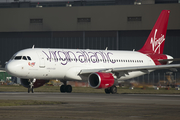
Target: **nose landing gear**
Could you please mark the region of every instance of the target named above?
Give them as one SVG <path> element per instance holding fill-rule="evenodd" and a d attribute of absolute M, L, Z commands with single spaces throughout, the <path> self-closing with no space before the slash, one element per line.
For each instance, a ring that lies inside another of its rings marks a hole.
<path fill-rule="evenodd" d="M 34 89 L 33 86 L 35 85 L 33 85 L 36 81 L 35 77 L 33 80 L 29 79 L 30 85 L 29 83 L 28 92 L 29 93 L 31 92 L 34 93 Z"/>

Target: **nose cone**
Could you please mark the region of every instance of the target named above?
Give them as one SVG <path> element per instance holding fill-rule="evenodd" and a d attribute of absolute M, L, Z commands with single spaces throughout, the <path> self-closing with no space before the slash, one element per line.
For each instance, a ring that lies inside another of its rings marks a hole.
<path fill-rule="evenodd" d="M 23 67 L 22 66 L 20 63 L 17 63 L 13 61 L 12 61 L 8 63 L 7 63 L 5 67 L 6 72 L 11 75 L 14 76 L 18 77 L 21 76 L 22 76 Z"/>
<path fill-rule="evenodd" d="M 16 67 L 12 67 L 15 66 L 11 63 L 13 62 L 10 62 L 6 64 L 5 69 L 7 73 L 14 76 L 15 75 L 17 71 L 16 72 Z"/>

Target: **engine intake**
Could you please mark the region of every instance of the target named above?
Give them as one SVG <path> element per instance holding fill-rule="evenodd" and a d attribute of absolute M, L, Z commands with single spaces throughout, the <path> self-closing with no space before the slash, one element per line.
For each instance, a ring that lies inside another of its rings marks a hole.
<path fill-rule="evenodd" d="M 98 72 L 94 73 L 93 73 L 89 75 L 88 81 L 89 85 L 93 88 L 99 89 L 104 88 L 108 88 L 114 85 L 114 78 L 112 74 L 111 73 L 107 73 Z"/>

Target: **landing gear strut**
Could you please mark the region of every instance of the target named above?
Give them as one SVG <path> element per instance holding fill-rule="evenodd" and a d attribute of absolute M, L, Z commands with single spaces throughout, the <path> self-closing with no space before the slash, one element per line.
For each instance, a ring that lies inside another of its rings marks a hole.
<path fill-rule="evenodd" d="M 71 85 L 67 85 L 67 84 L 66 80 L 64 83 L 63 81 L 64 85 L 61 85 L 60 88 L 60 92 L 65 93 L 63 92 L 71 93 L 72 91 L 72 86 Z"/>
<path fill-rule="evenodd" d="M 108 94 L 113 93 L 111 94 L 116 94 L 117 92 L 117 87 L 113 85 L 113 86 L 105 89 L 105 93 Z"/>
<path fill-rule="evenodd" d="M 34 89 L 33 86 L 35 85 L 33 85 L 36 81 L 36 79 L 32 79 L 34 80 L 29 80 L 30 84 L 29 83 L 28 93 L 32 92 L 33 93 L 34 93 Z"/>

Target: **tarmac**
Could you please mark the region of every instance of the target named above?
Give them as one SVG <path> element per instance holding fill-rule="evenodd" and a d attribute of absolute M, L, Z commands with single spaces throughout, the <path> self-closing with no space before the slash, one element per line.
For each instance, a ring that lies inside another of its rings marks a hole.
<path fill-rule="evenodd" d="M 159 119 L 167 120 L 171 119 L 176 120 L 180 120 L 180 95 L 168 94 L 105 94 L 83 93 L 42 93 L 38 92 L 34 93 L 18 92 L 0 92 L 0 100 L 29 100 L 52 101 L 57 101 L 64 102 L 64 104 L 58 105 L 37 105 L 15 106 L 0 106 L 0 119 L 5 120 L 22 120 L 20 119 L 27 120 L 54 120 L 58 119 L 65 120 L 111 120 L 120 120 L 118 119 L 126 120 L 161 120 Z"/>

